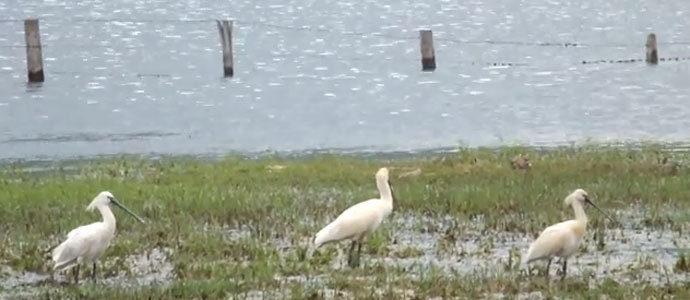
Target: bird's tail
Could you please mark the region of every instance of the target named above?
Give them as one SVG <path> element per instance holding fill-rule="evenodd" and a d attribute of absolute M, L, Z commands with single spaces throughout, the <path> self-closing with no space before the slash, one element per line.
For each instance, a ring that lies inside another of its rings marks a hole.
<path fill-rule="evenodd" d="M 528 250 L 525 256 L 523 256 L 522 260 L 521 265 L 526 265 L 533 261 L 534 259 L 532 256 L 533 249 L 533 245 L 531 245 Z"/>
<path fill-rule="evenodd" d="M 330 241 L 329 236 L 330 238 L 330 232 L 332 227 L 332 223 L 331 223 L 316 233 L 314 240 L 314 248 L 317 249 L 324 244 Z"/>
<path fill-rule="evenodd" d="M 326 236 L 329 236 L 331 225 L 329 224 L 318 232 L 316 234 L 314 238 L 311 242 L 308 248 L 307 253 L 307 259 L 311 259 L 318 248 L 329 241 Z"/>
<path fill-rule="evenodd" d="M 52 257 L 52 260 L 56 263 L 59 261 L 60 255 L 63 250 L 65 246 L 65 244 L 64 242 L 60 244 L 52 249 L 51 253 Z"/>
<path fill-rule="evenodd" d="M 52 250 L 52 259 L 54 263 L 53 270 L 63 269 L 69 267 L 76 262 L 76 258 L 70 259 L 66 259 L 63 254 L 63 252 L 66 246 L 66 244 L 67 240 L 56 247 Z"/>

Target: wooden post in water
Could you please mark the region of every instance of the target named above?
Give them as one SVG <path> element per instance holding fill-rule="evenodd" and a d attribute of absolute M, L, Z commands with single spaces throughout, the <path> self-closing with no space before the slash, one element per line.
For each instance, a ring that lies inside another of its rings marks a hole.
<path fill-rule="evenodd" d="M 433 35 L 431 30 L 420 30 L 420 44 L 422 68 L 423 71 L 431 71 L 435 70 L 436 66 L 435 57 L 435 52 L 433 44 Z"/>
<path fill-rule="evenodd" d="M 234 74 L 233 64 L 232 43 L 232 22 L 227 20 L 217 20 L 218 28 L 221 40 L 223 63 L 224 77 L 232 77 Z"/>
<path fill-rule="evenodd" d="M 658 53 L 657 46 L 656 37 L 654 33 L 650 33 L 647 38 L 646 47 L 646 62 L 649 64 L 657 64 L 658 62 Z"/>
<path fill-rule="evenodd" d="M 44 82 L 44 77 L 42 57 L 42 50 L 40 40 L 39 23 L 38 19 L 25 19 L 24 21 L 27 64 L 28 80 L 30 83 L 35 82 Z"/>

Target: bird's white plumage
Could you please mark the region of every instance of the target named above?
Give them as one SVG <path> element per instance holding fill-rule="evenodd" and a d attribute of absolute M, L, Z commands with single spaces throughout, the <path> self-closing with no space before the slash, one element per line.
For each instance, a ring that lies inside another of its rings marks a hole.
<path fill-rule="evenodd" d="M 78 227 L 67 234 L 67 239 L 53 250 L 54 270 L 68 269 L 78 264 L 94 262 L 102 255 L 109 245 L 114 236 L 114 227 L 111 228 L 103 222 L 97 222 L 87 225 Z"/>
<path fill-rule="evenodd" d="M 581 237 L 573 229 L 579 225 L 577 220 L 570 220 L 547 227 L 530 246 L 527 255 L 526 264 L 536 260 L 545 259 L 552 257 L 558 257 L 565 258 L 570 257 L 579 246 L 581 242 Z"/>
<path fill-rule="evenodd" d="M 87 210 L 98 209 L 103 218 L 103 221 L 77 227 L 67 234 L 67 239 L 55 248 L 52 253 L 54 264 L 53 270 L 61 270 L 68 269 L 82 263 L 90 263 L 96 261 L 103 253 L 107 248 L 114 237 L 116 225 L 115 217 L 109 207 L 110 199 L 115 197 L 109 192 L 105 191 L 98 194 L 88 206 Z"/>
<path fill-rule="evenodd" d="M 339 215 L 336 219 L 321 230 L 316 234 L 315 243 L 316 247 L 319 247 L 325 243 L 347 239 L 361 240 L 366 235 L 375 230 L 392 211 L 392 206 L 379 199 L 371 199 L 352 206 Z"/>
<path fill-rule="evenodd" d="M 109 246 L 115 235 L 116 223 L 115 217 L 110 209 L 111 204 L 117 205 L 138 220 L 143 223 L 142 219 L 118 202 L 110 192 L 105 191 L 98 194 L 87 207 L 87 211 L 97 209 L 100 213 L 103 219 L 101 222 L 96 222 L 88 225 L 80 226 L 70 231 L 67 235 L 67 239 L 52 250 L 52 259 L 54 263 L 53 270 L 58 271 L 68 269 L 81 264 L 96 262 Z M 95 276 L 95 264 L 93 275 Z"/>
<path fill-rule="evenodd" d="M 544 229 L 538 237 L 530 246 L 525 257 L 524 262 L 529 263 L 539 260 L 548 260 L 550 266 L 550 261 L 555 257 L 563 259 L 563 277 L 565 274 L 567 259 L 575 253 L 579 248 L 585 232 L 588 220 L 584 211 L 584 204 L 589 203 L 593 205 L 589 200 L 586 192 L 582 189 L 578 189 L 565 198 L 565 204 L 572 206 L 575 215 L 575 219 L 558 223 Z"/>
<path fill-rule="evenodd" d="M 387 168 L 381 168 L 376 175 L 377 186 L 380 193 L 380 198 L 367 200 L 356 204 L 343 211 L 336 219 L 318 232 L 315 237 L 314 242 L 316 248 L 330 242 L 335 242 L 348 239 L 361 242 L 364 237 L 377 229 L 384 219 L 392 212 L 393 206 L 393 196 L 391 188 L 388 182 L 389 172 Z"/>

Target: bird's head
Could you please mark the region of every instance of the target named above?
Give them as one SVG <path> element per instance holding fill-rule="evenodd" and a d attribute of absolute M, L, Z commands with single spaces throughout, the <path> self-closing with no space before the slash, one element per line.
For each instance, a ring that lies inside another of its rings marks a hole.
<path fill-rule="evenodd" d="M 382 168 L 381 168 L 377 171 L 376 176 L 377 180 L 384 181 L 382 182 L 387 182 L 389 178 L 389 169 L 385 167 L 384 167 Z"/>
<path fill-rule="evenodd" d="M 114 196 L 111 192 L 107 191 L 103 191 L 98 194 L 86 208 L 88 211 L 92 211 L 96 209 L 97 207 L 102 206 L 106 206 L 110 205 L 113 200 L 115 200 Z"/>
<path fill-rule="evenodd" d="M 129 214 L 142 223 L 145 223 L 143 219 L 142 219 L 137 215 L 129 209 L 117 201 L 117 200 L 111 192 L 107 191 L 103 191 L 97 195 L 87 207 L 87 210 L 91 211 L 100 207 L 109 207 L 110 205 L 114 205 L 120 208 Z"/>
<path fill-rule="evenodd" d="M 593 204 L 589 198 L 588 193 L 584 190 L 580 188 L 576 190 L 569 195 L 565 198 L 565 204 L 567 205 L 571 205 L 575 202 L 577 202 L 582 205 L 589 204 Z"/>
<path fill-rule="evenodd" d="M 571 205 L 576 202 L 584 208 L 588 204 L 596 209 L 612 221 L 614 222 L 616 221 L 603 211 L 597 206 L 593 202 L 586 191 L 582 189 L 578 189 L 573 192 L 564 200 L 567 205 Z"/>

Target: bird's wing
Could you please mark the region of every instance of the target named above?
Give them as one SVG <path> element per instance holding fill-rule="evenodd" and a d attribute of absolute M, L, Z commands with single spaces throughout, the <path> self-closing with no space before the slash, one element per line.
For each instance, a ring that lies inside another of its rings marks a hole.
<path fill-rule="evenodd" d="M 367 212 L 372 210 L 370 209 L 377 206 L 381 203 L 379 199 L 371 199 L 356 204 L 350 207 L 344 211 L 338 216 L 336 220 L 340 219 L 345 220 L 350 220 L 359 216 Z"/>
<path fill-rule="evenodd" d="M 68 238 L 53 250 L 53 261 L 55 262 L 54 269 L 63 268 L 75 264 L 77 259 L 88 251 L 91 246 L 97 241 L 98 237 L 97 235 L 99 231 L 98 223 L 94 223 L 89 225 L 81 226 L 73 230 L 68 233 Z"/>
<path fill-rule="evenodd" d="M 372 222 L 380 222 L 380 218 L 374 208 L 380 203 L 372 201 L 381 201 L 377 199 L 372 199 L 357 204 L 350 207 L 344 211 L 332 222 L 326 226 L 317 233 L 314 241 L 317 247 L 331 241 L 336 241 L 353 237 L 364 232 Z"/>
<path fill-rule="evenodd" d="M 570 232 L 570 223 L 573 221 L 566 221 L 547 227 L 530 246 L 526 258 L 526 262 L 528 263 L 532 261 L 552 256 L 560 252 L 563 248 Z"/>
<path fill-rule="evenodd" d="M 81 231 L 87 230 L 89 229 L 84 229 L 96 223 L 92 223 L 92 224 L 80 226 L 70 231 L 67 235 L 67 237 L 68 239 L 74 235 Z"/>

